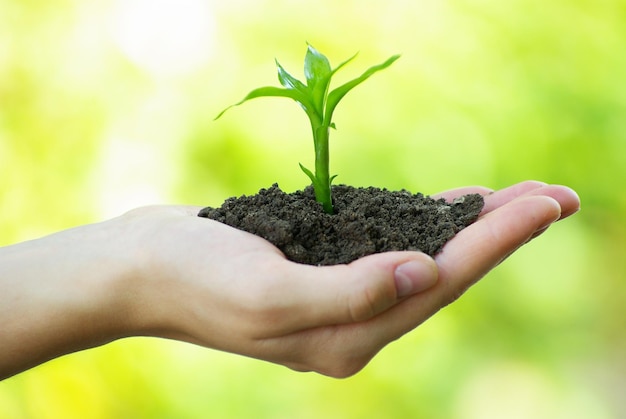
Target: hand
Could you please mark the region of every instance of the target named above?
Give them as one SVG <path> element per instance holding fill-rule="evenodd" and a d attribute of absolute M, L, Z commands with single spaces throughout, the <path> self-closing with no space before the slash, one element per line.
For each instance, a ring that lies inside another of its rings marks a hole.
<path fill-rule="evenodd" d="M 533 182 L 525 182 L 494 193 L 479 187 L 458 189 L 439 195 L 448 199 L 470 192 L 486 194 L 486 206 L 480 219 L 451 240 L 434 260 L 420 252 L 391 252 L 367 256 L 348 265 L 317 267 L 297 264 L 286 260 L 279 250 L 261 238 L 197 216 L 199 208 L 170 206 L 140 208 L 113 220 L 68 230 L 34 241 L 0 248 L 0 379 L 58 356 L 133 335 L 150 335 L 181 340 L 278 363 L 297 370 L 311 370 L 341 378 L 358 372 L 385 345 L 410 331 L 453 300 L 516 249 L 546 229 L 553 222 L 571 215 L 580 207 L 577 195 L 568 188 Z"/>
<path fill-rule="evenodd" d="M 579 207 L 578 196 L 568 188 L 533 182 L 526 182 L 492 193 L 484 188 L 463 188 L 438 195 L 447 199 L 473 192 L 485 194 L 486 205 L 479 221 L 459 233 L 434 260 L 418 252 L 393 252 L 367 256 L 348 265 L 318 267 L 297 264 L 287 261 L 277 249 L 260 238 L 212 221 L 195 217 L 198 208 L 183 207 L 145 208 L 128 215 L 129 222 L 154 222 L 153 226 L 145 228 L 152 236 L 141 238 L 142 242 L 151 243 L 144 266 L 151 267 L 150 282 L 142 284 L 136 294 L 144 296 L 144 322 L 137 332 L 177 339 L 282 364 L 297 370 L 312 370 L 335 377 L 346 377 L 362 369 L 381 348 L 419 325 L 443 307 L 456 299 L 469 287 L 518 248 L 547 229 L 550 224 L 577 211 Z"/>

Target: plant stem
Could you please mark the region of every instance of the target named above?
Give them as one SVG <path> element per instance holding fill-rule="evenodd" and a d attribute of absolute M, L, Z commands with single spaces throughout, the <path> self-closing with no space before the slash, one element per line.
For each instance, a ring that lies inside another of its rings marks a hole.
<path fill-rule="evenodd" d="M 319 125 L 314 130 L 315 164 L 315 176 L 317 180 L 314 184 L 314 188 L 316 200 L 321 203 L 325 212 L 329 214 L 333 214 L 333 209 L 331 191 L 331 181 L 329 173 L 329 127 L 324 125 Z"/>

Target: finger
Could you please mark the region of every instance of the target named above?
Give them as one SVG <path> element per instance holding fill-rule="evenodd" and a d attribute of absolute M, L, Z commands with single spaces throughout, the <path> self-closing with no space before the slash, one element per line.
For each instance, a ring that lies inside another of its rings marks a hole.
<path fill-rule="evenodd" d="M 553 198 L 542 196 L 532 196 L 521 198 L 501 207 L 486 215 L 476 222 L 460 232 L 449 242 L 435 259 L 439 269 L 439 279 L 435 286 L 404 301 L 369 322 L 369 333 L 378 334 L 380 344 L 394 340 L 416 327 L 443 307 L 456 299 L 477 281 L 514 251 L 529 240 L 535 232 L 554 221 L 560 216 L 560 206 Z"/>
<path fill-rule="evenodd" d="M 348 265 L 317 267 L 288 262 L 292 272 L 285 275 L 289 280 L 280 285 L 280 294 L 288 297 L 280 308 L 281 312 L 290 313 L 288 317 L 281 317 L 279 333 L 286 333 L 313 327 L 363 321 L 373 317 L 397 303 L 402 297 L 420 292 L 434 285 L 437 280 L 437 267 L 432 258 L 420 252 L 387 252 L 372 255 L 359 259 Z"/>
<path fill-rule="evenodd" d="M 525 196 L 517 199 L 484 216 L 477 222 L 459 233 L 456 238 L 450 241 L 436 259 L 438 265 L 441 271 L 442 281 L 446 281 L 449 285 L 449 294 L 442 295 L 444 301 L 452 301 L 471 285 L 500 263 L 514 251 L 527 242 L 536 232 L 544 229 L 561 216 L 561 207 L 558 201 L 548 196 Z"/>
<path fill-rule="evenodd" d="M 434 198 L 443 198 L 449 201 L 465 194 L 473 193 L 477 193 L 489 198 L 493 203 L 494 207 L 499 206 L 523 194 L 546 185 L 545 183 L 537 181 L 524 181 L 519 183 L 497 191 L 481 186 L 475 186 L 453 189 L 437 194 L 431 196 Z"/>
<path fill-rule="evenodd" d="M 477 193 L 485 197 L 485 206 L 482 213 L 487 213 L 521 196 L 535 196 L 540 195 L 549 196 L 558 201 L 562 208 L 562 213 L 561 220 L 577 212 L 580 208 L 580 200 L 576 192 L 566 186 L 556 185 L 551 185 L 537 181 L 525 181 L 494 192 L 487 188 L 478 186 L 458 188 L 432 195 L 433 199 L 443 198 L 449 201 L 466 194 Z"/>
<path fill-rule="evenodd" d="M 556 200 L 561 207 L 561 219 L 566 218 L 577 212 L 580 208 L 580 199 L 576 192 L 569 187 L 558 185 L 551 185 L 536 181 L 525 181 L 485 196 L 485 204 L 482 213 L 487 213 L 517 198 L 524 196 L 547 196 Z"/>
<path fill-rule="evenodd" d="M 444 198 L 448 203 L 459 197 L 469 194 L 478 194 L 484 196 L 494 192 L 493 190 L 485 187 L 479 186 L 468 186 L 470 187 L 465 187 L 453 189 L 438 193 L 430 196 L 434 199 L 439 199 Z"/>
<path fill-rule="evenodd" d="M 529 191 L 522 196 L 545 196 L 550 197 L 557 201 L 561 208 L 561 215 L 559 219 L 560 220 L 567 218 L 580 210 L 580 199 L 577 193 L 569 187 L 558 185 L 545 185 L 545 186 Z"/>
<path fill-rule="evenodd" d="M 547 184 L 543 182 L 528 180 L 510 186 L 496 191 L 485 197 L 486 203 L 484 212 L 488 212 L 511 201 L 512 200 L 532 191 L 546 186 Z"/>

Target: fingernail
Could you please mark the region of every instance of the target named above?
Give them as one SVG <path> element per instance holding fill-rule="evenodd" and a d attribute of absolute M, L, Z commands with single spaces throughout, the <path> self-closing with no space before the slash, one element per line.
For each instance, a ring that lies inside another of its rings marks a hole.
<path fill-rule="evenodd" d="M 395 280 L 397 295 L 399 298 L 420 292 L 429 288 L 435 284 L 438 276 L 436 266 L 434 262 L 426 262 L 410 261 L 398 266 L 395 271 Z"/>

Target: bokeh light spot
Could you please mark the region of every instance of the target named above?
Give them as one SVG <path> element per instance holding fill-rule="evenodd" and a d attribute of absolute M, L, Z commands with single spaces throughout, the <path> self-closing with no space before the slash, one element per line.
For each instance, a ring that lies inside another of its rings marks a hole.
<path fill-rule="evenodd" d="M 130 0 L 119 1 L 113 12 L 112 26 L 113 36 L 119 48 L 131 61 L 144 70 L 155 76 L 169 76 L 184 75 L 204 65 L 211 56 L 214 45 L 214 21 L 212 12 L 204 0 Z"/>

